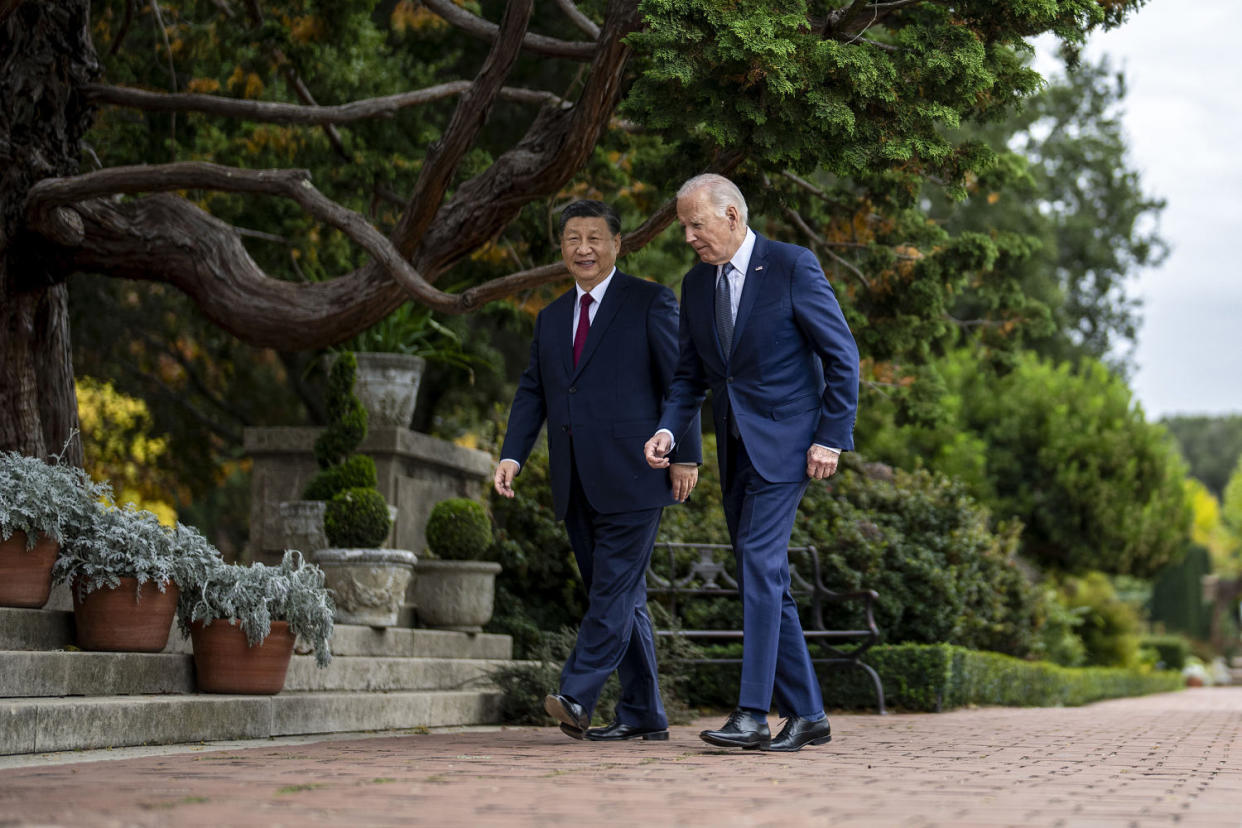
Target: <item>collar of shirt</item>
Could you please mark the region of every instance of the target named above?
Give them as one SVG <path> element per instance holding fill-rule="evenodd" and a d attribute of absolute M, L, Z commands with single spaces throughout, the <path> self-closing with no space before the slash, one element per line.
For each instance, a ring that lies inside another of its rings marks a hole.
<path fill-rule="evenodd" d="M 736 320 L 743 288 L 756 241 L 756 234 L 748 227 L 743 241 L 730 259 L 733 269 L 730 273 L 729 280 L 731 307 L 732 316 Z M 717 267 L 717 277 L 718 279 L 721 266 Z"/>
<path fill-rule="evenodd" d="M 589 307 L 588 323 L 593 323 L 603 298 L 612 278 L 617 272 L 615 265 L 610 273 L 589 292 L 593 300 Z M 581 305 L 581 298 L 587 292 L 582 290 L 580 286 L 575 284 L 576 293 L 571 332 L 571 336 L 575 336 L 577 328 Z"/>

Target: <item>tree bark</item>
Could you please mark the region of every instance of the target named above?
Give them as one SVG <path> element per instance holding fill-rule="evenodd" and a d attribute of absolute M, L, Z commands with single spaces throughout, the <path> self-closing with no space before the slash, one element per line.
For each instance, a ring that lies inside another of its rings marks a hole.
<path fill-rule="evenodd" d="M 55 260 L 44 255 L 47 241 L 25 229 L 22 217 L 26 195 L 32 185 L 43 177 L 75 175 L 82 137 L 90 123 L 91 107 L 76 90 L 98 76 L 97 58 L 88 32 L 89 4 L 86 0 L 63 0 L 52 4 L 32 0 L 5 4 L 0 15 L 0 357 L 0 448 L 46 458 L 65 449 L 64 458 L 79 465 L 82 461 L 81 441 L 68 442 L 78 425 L 68 326 L 66 273 L 56 267 Z"/>

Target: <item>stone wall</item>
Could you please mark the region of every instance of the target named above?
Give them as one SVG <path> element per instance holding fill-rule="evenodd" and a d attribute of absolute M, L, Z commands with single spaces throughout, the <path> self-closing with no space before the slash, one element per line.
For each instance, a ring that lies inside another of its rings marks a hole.
<path fill-rule="evenodd" d="M 404 428 L 372 427 L 358 451 L 375 459 L 379 491 L 398 511 L 391 546 L 420 554 L 425 546 L 424 531 L 431 508 L 439 501 L 452 497 L 482 498 L 495 464 L 488 453 L 466 448 Z M 250 560 L 277 563 L 283 550 L 283 534 L 279 510 L 280 502 L 301 499 L 302 490 L 318 468 L 313 455 L 313 443 L 323 430 L 318 428 L 278 427 L 245 429 L 245 451 L 253 460 L 249 541 L 247 549 Z"/>

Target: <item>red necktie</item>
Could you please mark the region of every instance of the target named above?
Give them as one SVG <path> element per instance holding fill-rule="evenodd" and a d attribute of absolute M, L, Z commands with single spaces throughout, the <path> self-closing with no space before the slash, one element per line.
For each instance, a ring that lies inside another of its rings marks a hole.
<path fill-rule="evenodd" d="M 580 313 L 573 343 L 574 366 L 577 367 L 587 336 L 590 324 L 589 306 L 593 301 L 592 296 L 588 293 L 582 296 L 580 300 Z"/>

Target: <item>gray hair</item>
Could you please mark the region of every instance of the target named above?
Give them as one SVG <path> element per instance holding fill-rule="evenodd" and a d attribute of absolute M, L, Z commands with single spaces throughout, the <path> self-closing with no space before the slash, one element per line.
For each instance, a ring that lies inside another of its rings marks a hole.
<path fill-rule="evenodd" d="M 694 177 L 685 182 L 677 192 L 677 199 L 684 198 L 701 189 L 706 189 L 709 201 L 716 209 L 719 215 L 723 217 L 728 206 L 734 206 L 737 210 L 743 226 L 748 222 L 748 209 L 744 198 L 740 190 L 732 181 L 721 175 L 710 173 L 705 173 Z"/>

